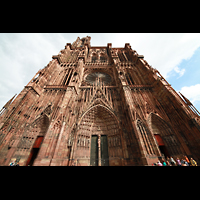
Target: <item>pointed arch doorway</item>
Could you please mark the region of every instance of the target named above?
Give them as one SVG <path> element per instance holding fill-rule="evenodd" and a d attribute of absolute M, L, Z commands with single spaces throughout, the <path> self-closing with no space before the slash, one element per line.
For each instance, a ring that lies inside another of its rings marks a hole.
<path fill-rule="evenodd" d="M 149 117 L 148 121 L 153 133 L 160 151 L 165 157 L 175 156 L 182 154 L 182 152 L 180 144 L 176 136 L 173 132 L 169 125 L 161 118 L 160 117 L 153 113 L 151 113 Z"/>
<path fill-rule="evenodd" d="M 162 154 L 166 157 L 170 157 L 170 155 L 165 145 L 161 136 L 159 135 L 161 134 L 154 134 L 154 136 L 158 145 L 159 149 L 161 153 Z"/>
<path fill-rule="evenodd" d="M 31 166 L 33 165 L 35 160 L 37 157 L 45 135 L 49 126 L 49 119 L 46 114 L 44 114 L 34 122 L 33 123 L 30 128 L 29 132 L 31 132 L 28 134 L 36 135 L 36 137 L 35 142 L 34 142 L 28 158 L 26 164 L 26 166 Z"/>
<path fill-rule="evenodd" d="M 119 127 L 117 118 L 109 109 L 104 106 L 99 104 L 94 106 L 87 111 L 82 118 L 79 125 L 79 129 L 77 133 L 77 137 L 74 157 L 77 161 L 77 165 L 103 166 L 121 165 L 121 161 L 123 156 L 122 145 L 122 140 Z"/>

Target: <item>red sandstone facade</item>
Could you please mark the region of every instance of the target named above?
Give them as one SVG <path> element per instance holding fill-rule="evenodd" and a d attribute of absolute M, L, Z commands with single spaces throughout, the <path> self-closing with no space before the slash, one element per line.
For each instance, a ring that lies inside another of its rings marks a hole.
<path fill-rule="evenodd" d="M 90 42 L 91 37 L 82 38 L 78 38 L 73 44 L 68 43 L 63 50 L 50 61 L 48 65 L 37 73 L 16 98 L 12 98 L 3 108 L 0 112 L 0 165 L 8 166 L 11 161 L 18 159 L 20 166 L 32 165 L 37 166 L 100 166 L 107 165 L 111 166 L 140 165 L 150 165 L 158 160 L 158 157 L 190 155 L 196 160 L 200 162 L 200 122 L 199 113 L 189 101 L 183 96 L 178 94 L 157 70 L 153 68 L 127 43 L 124 48 L 113 48 L 110 43 L 103 47 L 91 47 Z"/>

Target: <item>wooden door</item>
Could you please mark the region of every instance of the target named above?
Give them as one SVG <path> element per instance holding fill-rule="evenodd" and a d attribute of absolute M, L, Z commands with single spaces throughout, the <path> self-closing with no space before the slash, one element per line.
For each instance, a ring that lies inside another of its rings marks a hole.
<path fill-rule="evenodd" d="M 156 134 L 154 135 L 158 144 L 158 146 L 164 146 L 164 143 L 160 135 L 158 134 Z"/>
<path fill-rule="evenodd" d="M 96 135 L 92 135 L 91 140 L 91 146 L 90 161 L 90 165 L 93 166 L 98 166 L 98 136 Z"/>
<path fill-rule="evenodd" d="M 108 151 L 108 147 L 107 136 L 105 135 L 101 135 L 101 166 L 109 166 L 109 160 Z"/>
<path fill-rule="evenodd" d="M 27 165 L 32 166 L 34 162 L 34 160 L 35 160 L 37 156 L 42 143 L 44 137 L 42 136 L 38 136 L 36 139 L 36 140 L 30 153 L 29 157 L 27 161 L 26 166 L 29 166 Z"/>
<path fill-rule="evenodd" d="M 170 155 L 164 143 L 162 137 L 158 134 L 153 135 L 155 136 L 157 142 L 161 153 L 166 157 L 170 157 Z"/>

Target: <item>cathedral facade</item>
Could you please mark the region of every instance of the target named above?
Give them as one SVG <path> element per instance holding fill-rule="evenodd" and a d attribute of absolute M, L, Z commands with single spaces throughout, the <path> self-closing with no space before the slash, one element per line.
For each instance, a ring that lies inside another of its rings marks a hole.
<path fill-rule="evenodd" d="M 91 38 L 89 36 L 82 38 L 78 38 L 73 44 L 67 43 L 65 47 L 59 54 L 54 56 L 47 66 L 40 70 L 36 74 L 20 93 L 17 97 L 13 97 L 0 111 L 0 166 L 7 166 L 16 159 L 20 166 L 130 166 L 151 165 L 160 158 L 173 156 L 174 158 L 186 155 L 200 162 L 200 114 L 188 99 L 181 94 L 176 92 L 157 70 L 151 67 L 144 58 L 131 48 L 130 44 L 126 43 L 124 48 L 113 48 L 110 42 L 107 46 L 97 47 L 91 46 L 90 42 Z"/>

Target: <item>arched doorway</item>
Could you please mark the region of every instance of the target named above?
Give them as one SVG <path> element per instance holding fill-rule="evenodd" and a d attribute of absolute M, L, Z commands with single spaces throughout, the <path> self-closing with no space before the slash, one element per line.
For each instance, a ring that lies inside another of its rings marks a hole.
<path fill-rule="evenodd" d="M 164 142 L 163 141 L 162 136 L 161 138 L 160 134 L 154 134 L 154 136 L 158 145 L 160 151 L 162 155 L 164 155 L 166 157 L 170 157 L 170 155 L 166 147 Z"/>
<path fill-rule="evenodd" d="M 35 159 L 36 159 L 43 141 L 46 133 L 49 126 L 49 119 L 46 114 L 44 114 L 34 122 L 33 123 L 30 127 L 26 134 L 26 138 L 24 135 L 25 140 L 28 140 L 26 139 L 31 138 L 33 141 L 30 143 L 33 145 L 30 152 L 29 156 L 26 163 L 26 166 L 32 166 L 34 163 Z M 31 148 L 31 145 L 30 146 Z"/>
<path fill-rule="evenodd" d="M 79 129 L 77 133 L 76 145 L 75 150 L 75 158 L 77 161 L 77 165 L 105 166 L 112 165 L 121 165 L 121 158 L 123 157 L 121 137 L 118 122 L 115 115 L 109 110 L 105 107 L 101 105 L 96 105 L 86 112 L 81 121 L 79 125 Z"/>
<path fill-rule="evenodd" d="M 148 120 L 149 124 L 149 125 L 151 128 L 161 153 L 162 154 L 166 157 L 175 156 L 175 155 L 179 155 L 182 153 L 181 150 L 180 144 L 178 140 L 170 127 L 165 121 L 155 114 L 151 113 Z"/>

